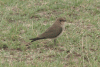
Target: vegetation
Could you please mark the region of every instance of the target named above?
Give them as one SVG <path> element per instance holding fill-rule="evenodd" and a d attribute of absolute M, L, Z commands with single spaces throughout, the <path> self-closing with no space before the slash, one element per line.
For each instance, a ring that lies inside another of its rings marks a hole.
<path fill-rule="evenodd" d="M 0 67 L 99 67 L 100 65 L 100 0 L 0 0 Z M 32 43 L 28 46 L 26 46 L 30 41 L 29 39 L 37 36 L 42 33 L 49 27 L 53 24 L 56 18 L 58 18 L 59 17 L 66 17 L 67 21 L 65 29 L 62 35 L 57 40 L 57 45 L 54 45 L 53 40 L 48 40 L 50 39 L 36 41 Z"/>

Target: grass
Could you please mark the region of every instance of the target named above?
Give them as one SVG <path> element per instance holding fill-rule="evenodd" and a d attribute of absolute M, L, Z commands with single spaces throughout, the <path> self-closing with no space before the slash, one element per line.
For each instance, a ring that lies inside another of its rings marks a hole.
<path fill-rule="evenodd" d="M 99 67 L 100 65 L 100 20 L 100 1 L 98 0 L 52 0 L 49 1 L 45 0 L 0 0 L 0 62 L 0 67 Z M 42 33 L 49 27 L 52 25 L 57 17 L 66 17 L 67 21 L 65 29 L 63 35 L 58 38 L 57 41 L 57 46 L 53 44 L 53 40 L 42 40 L 34 42 L 28 47 L 24 46 L 27 45 L 30 41 L 29 39 L 37 36 Z"/>

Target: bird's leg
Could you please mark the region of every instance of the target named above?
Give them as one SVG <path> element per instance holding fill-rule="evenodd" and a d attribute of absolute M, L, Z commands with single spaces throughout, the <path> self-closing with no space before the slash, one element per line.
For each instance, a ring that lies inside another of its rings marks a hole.
<path fill-rule="evenodd" d="M 56 39 L 54 39 L 54 43 L 56 46 Z"/>

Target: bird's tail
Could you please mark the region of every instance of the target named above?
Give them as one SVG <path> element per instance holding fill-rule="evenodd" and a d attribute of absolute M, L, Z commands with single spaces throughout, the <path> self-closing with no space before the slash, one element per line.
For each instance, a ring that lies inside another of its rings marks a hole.
<path fill-rule="evenodd" d="M 39 37 L 28 39 L 32 41 L 31 42 L 42 39 L 45 39 L 43 38 L 37 38 Z"/>

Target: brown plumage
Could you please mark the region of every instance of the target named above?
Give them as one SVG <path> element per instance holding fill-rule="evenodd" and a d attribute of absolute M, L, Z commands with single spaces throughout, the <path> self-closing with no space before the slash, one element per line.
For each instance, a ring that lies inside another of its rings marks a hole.
<path fill-rule="evenodd" d="M 57 37 L 62 33 L 64 26 L 64 22 L 67 20 L 64 18 L 58 18 L 52 26 L 47 29 L 44 33 L 35 38 L 29 39 L 32 40 L 31 42 L 42 39 L 46 39 L 50 38 L 50 39 L 54 38 L 54 42 L 57 42 L 56 41 L 56 37 Z M 57 43 L 55 43 L 55 44 L 56 44 Z"/>

